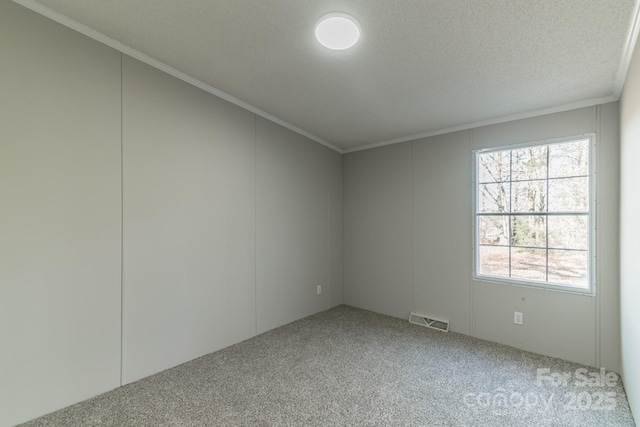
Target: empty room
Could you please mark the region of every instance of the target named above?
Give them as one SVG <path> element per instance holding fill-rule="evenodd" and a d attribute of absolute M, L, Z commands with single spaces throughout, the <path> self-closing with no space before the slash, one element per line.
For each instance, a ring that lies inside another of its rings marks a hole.
<path fill-rule="evenodd" d="M 640 276 L 636 268 L 640 255 L 640 105 L 640 3 L 636 0 L 194 0 L 0 0 L 0 426 L 635 426 L 640 418 Z"/>

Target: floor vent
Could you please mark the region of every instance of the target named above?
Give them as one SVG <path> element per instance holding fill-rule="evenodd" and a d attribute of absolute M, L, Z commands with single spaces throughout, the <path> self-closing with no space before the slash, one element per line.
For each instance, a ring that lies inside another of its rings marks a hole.
<path fill-rule="evenodd" d="M 445 332 L 449 332 L 449 321 L 440 319 L 436 319 L 432 317 L 412 312 L 409 318 L 409 322 L 411 323 Z"/>

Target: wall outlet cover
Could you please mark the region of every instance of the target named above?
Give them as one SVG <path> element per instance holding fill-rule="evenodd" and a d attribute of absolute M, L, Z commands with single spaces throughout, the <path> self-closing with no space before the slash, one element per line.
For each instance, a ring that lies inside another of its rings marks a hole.
<path fill-rule="evenodd" d="M 514 323 L 519 325 L 523 325 L 523 313 L 519 312 L 514 312 Z"/>

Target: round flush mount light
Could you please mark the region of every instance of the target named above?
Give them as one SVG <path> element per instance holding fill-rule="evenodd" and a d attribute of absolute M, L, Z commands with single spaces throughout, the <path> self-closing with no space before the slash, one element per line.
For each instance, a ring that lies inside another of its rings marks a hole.
<path fill-rule="evenodd" d="M 359 38 L 360 34 L 360 29 L 359 25 L 355 19 L 349 15 L 344 13 L 331 13 L 321 17 L 316 24 L 315 29 L 315 34 L 318 41 L 324 46 L 333 50 L 342 50 L 347 49 L 355 45 Z"/>

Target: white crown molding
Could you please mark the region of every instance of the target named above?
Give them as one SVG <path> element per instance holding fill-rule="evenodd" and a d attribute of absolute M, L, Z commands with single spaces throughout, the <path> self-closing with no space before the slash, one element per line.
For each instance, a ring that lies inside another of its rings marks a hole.
<path fill-rule="evenodd" d="M 41 15 L 110 47 L 122 53 L 132 57 L 144 63 L 229 102 L 301 135 L 342 154 L 343 150 L 328 142 L 283 120 L 209 85 L 143 53 L 119 42 L 89 27 L 51 9 L 33 0 L 11 0 L 14 2 Z"/>
<path fill-rule="evenodd" d="M 444 134 L 486 126 L 496 124 L 517 120 L 535 117 L 550 114 L 613 102 L 617 101 L 620 98 L 612 95 L 609 96 L 597 98 L 566 104 L 560 106 L 507 116 L 442 129 L 393 139 L 365 145 L 343 150 L 343 154 L 389 145 L 401 143 Z"/>
<path fill-rule="evenodd" d="M 629 31 L 622 54 L 621 60 L 615 80 L 613 95 L 619 98 L 621 95 L 624 85 L 632 57 L 637 41 L 640 30 L 640 1 L 636 0 Z"/>

